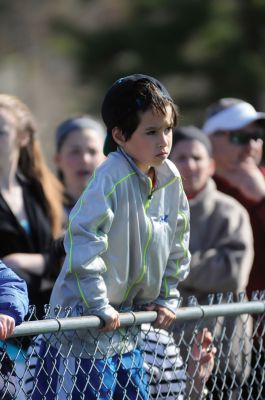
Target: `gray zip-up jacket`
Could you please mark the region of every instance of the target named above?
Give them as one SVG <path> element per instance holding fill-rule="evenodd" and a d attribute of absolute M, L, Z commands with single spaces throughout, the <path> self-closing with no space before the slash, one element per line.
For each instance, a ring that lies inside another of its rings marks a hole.
<path fill-rule="evenodd" d="M 120 150 L 110 154 L 107 160 L 96 170 L 87 187 L 70 214 L 68 231 L 64 242 L 67 255 L 63 267 L 54 287 L 51 298 L 51 305 L 71 306 L 73 311 L 82 308 L 85 315 L 97 315 L 106 320 L 113 313 L 114 309 L 134 309 L 144 304 L 155 303 L 164 306 L 176 313 L 179 302 L 178 282 L 188 276 L 190 257 L 188 248 L 189 240 L 189 208 L 178 170 L 171 161 L 166 160 L 159 168 L 155 168 L 157 184 L 153 192 L 150 178 L 140 171 L 130 157 Z"/>

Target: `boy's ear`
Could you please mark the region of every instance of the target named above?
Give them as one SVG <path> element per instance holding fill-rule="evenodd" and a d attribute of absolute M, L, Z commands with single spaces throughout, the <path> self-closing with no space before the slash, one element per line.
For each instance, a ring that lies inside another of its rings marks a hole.
<path fill-rule="evenodd" d="M 120 146 L 122 146 L 125 142 L 126 141 L 123 134 L 121 129 L 117 127 L 114 127 L 112 130 L 112 136 L 115 142 Z"/>

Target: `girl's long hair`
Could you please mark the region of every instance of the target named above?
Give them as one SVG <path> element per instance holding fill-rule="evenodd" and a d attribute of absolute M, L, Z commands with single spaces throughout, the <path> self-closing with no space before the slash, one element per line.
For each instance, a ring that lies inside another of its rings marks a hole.
<path fill-rule="evenodd" d="M 51 227 L 52 234 L 55 239 L 62 233 L 63 215 L 62 201 L 63 191 L 63 187 L 59 181 L 49 168 L 44 159 L 39 142 L 36 138 L 37 127 L 33 116 L 29 109 L 24 103 L 14 96 L 4 94 L 0 94 L 0 109 L 4 109 L 13 114 L 17 121 L 17 131 L 28 133 L 29 137 L 29 141 L 27 145 L 20 148 L 20 151 L 18 163 L 18 171 L 22 173 L 34 187 L 37 193 L 41 194 L 44 204 L 44 208 L 46 208 Z"/>

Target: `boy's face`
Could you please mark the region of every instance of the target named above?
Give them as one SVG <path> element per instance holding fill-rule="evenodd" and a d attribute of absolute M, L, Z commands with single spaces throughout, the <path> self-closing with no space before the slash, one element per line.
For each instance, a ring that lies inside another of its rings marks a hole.
<path fill-rule="evenodd" d="M 140 114 L 140 121 L 138 126 L 129 139 L 125 141 L 124 137 L 118 134 L 119 138 L 117 139 L 114 133 L 114 138 L 127 154 L 133 159 L 140 170 L 147 174 L 151 167 L 159 166 L 168 158 L 172 145 L 172 139 L 173 117 L 172 108 L 169 104 L 166 108 L 166 115 L 160 114 L 155 114 L 152 110 L 148 110 Z"/>

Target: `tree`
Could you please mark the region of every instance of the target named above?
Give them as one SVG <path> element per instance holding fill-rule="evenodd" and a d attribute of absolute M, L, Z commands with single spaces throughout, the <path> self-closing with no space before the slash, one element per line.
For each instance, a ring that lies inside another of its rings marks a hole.
<path fill-rule="evenodd" d="M 136 72 L 141 72 L 158 77 L 164 82 L 183 111 L 185 121 L 201 124 L 206 105 L 220 97 L 228 96 L 244 98 L 260 108 L 264 95 L 264 52 L 263 23 L 265 15 L 265 2 L 257 0 L 220 0 L 134 0 L 134 2 L 124 0 L 123 4 L 122 17 L 114 23 L 101 24 L 99 28 L 92 31 L 62 18 L 54 20 L 52 25 L 54 34 L 68 38 L 69 42 L 68 54 L 75 59 L 81 82 L 89 83 L 96 86 L 98 95 L 93 107 L 99 109 L 103 94 L 108 86 L 117 78 Z"/>

